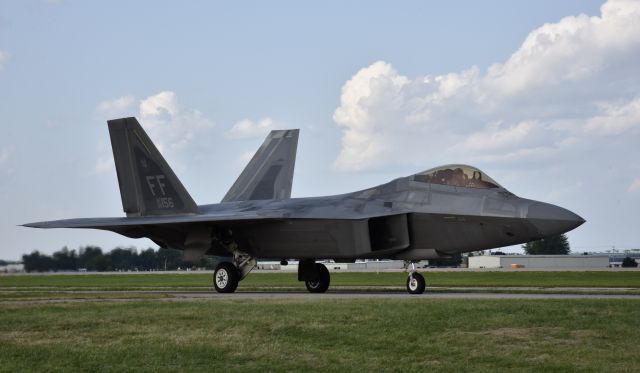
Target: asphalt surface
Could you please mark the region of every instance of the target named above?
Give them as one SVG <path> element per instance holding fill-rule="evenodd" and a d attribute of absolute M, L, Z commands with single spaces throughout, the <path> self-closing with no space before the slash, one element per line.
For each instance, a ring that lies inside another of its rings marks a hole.
<path fill-rule="evenodd" d="M 330 292 L 322 294 L 313 294 L 305 292 L 239 292 L 231 294 L 221 294 L 213 292 L 161 292 L 171 296 L 166 298 L 152 298 L 136 297 L 118 298 L 116 294 L 111 298 L 72 298 L 29 299 L 1 300 L 0 305 L 65 303 L 106 302 L 126 302 L 145 301 L 149 302 L 166 301 L 207 301 L 254 300 L 260 301 L 271 300 L 275 301 L 282 300 L 316 301 L 331 300 L 361 300 L 365 299 L 390 300 L 423 299 L 494 299 L 498 300 L 513 299 L 562 299 L 566 300 L 575 299 L 619 299 L 640 300 L 640 294 L 585 294 L 571 293 L 567 294 L 511 293 L 475 293 L 453 292 L 449 293 L 445 292 L 432 293 L 426 292 L 420 295 L 412 295 L 402 292 Z"/>

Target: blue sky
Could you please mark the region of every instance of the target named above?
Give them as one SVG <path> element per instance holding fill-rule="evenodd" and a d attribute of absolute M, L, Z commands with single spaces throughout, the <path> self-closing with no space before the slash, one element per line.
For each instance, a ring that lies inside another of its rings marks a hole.
<path fill-rule="evenodd" d="M 154 247 L 150 241 L 126 239 L 108 232 L 61 230 L 32 230 L 15 225 L 33 221 L 88 216 L 122 216 L 122 212 L 105 120 L 121 116 L 138 116 L 198 204 L 219 202 L 270 128 L 302 128 L 293 191 L 295 197 L 340 193 L 375 185 L 445 163 L 475 164 L 517 195 L 562 205 L 584 216 L 589 222 L 568 235 L 574 250 L 640 247 L 636 215 L 640 200 L 640 70 L 640 34 L 638 1 L 538 1 L 529 3 L 508 1 L 392 2 L 363 1 L 320 3 L 280 2 L 88 2 L 64 1 L 0 1 L 0 204 L 0 258 L 15 259 L 32 250 L 52 252 L 66 245 L 73 249 L 83 245 Z"/>

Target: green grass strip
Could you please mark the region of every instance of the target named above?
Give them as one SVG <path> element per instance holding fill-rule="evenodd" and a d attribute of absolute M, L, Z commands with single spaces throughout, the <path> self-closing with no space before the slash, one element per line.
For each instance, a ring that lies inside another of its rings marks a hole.
<path fill-rule="evenodd" d="M 457 286 L 472 287 L 485 287 L 489 286 L 510 287 L 616 287 L 640 288 L 640 271 L 533 272 L 526 271 L 520 272 L 470 272 L 466 271 L 438 272 L 423 272 L 429 286 L 453 287 Z M 152 274 L 48 275 L 0 276 L 0 290 L 4 287 L 99 287 L 125 289 L 132 287 L 179 287 L 183 288 L 212 286 L 212 273 L 168 274 Z M 332 273 L 331 284 L 339 286 L 403 286 L 407 274 L 400 272 L 366 272 L 360 273 L 352 272 L 350 273 Z M 296 273 L 251 273 L 240 285 L 239 290 L 244 287 L 293 286 L 300 286 Z"/>
<path fill-rule="evenodd" d="M 636 371 L 640 365 L 640 328 L 636 327 L 640 316 L 640 301 L 630 300 L 360 300 L 319 300 L 308 301 L 261 301 L 81 303 L 24 305 L 0 305 L 0 358 L 2 371 L 338 371 L 459 371 L 466 372 L 503 371 Z"/>

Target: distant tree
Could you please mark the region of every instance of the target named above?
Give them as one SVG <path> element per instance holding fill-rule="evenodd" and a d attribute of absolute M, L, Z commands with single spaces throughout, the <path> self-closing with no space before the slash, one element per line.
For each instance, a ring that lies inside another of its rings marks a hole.
<path fill-rule="evenodd" d="M 140 270 L 151 270 L 156 269 L 157 260 L 156 257 L 156 252 L 151 248 L 146 249 L 140 252 L 137 259 L 137 263 L 136 267 Z"/>
<path fill-rule="evenodd" d="M 638 263 L 633 258 L 626 256 L 628 257 L 625 257 L 621 265 L 622 267 L 629 268 L 633 268 L 638 267 Z"/>
<path fill-rule="evenodd" d="M 158 261 L 158 269 L 163 270 L 175 270 L 179 268 L 186 268 L 191 266 L 191 264 L 184 262 L 182 258 L 182 252 L 178 250 L 172 249 L 161 248 L 156 252 L 156 257 Z"/>
<path fill-rule="evenodd" d="M 529 242 L 523 245 L 522 247 L 527 255 L 566 255 L 570 253 L 570 248 L 568 240 L 565 234 L 553 236 L 541 240 Z"/>
<path fill-rule="evenodd" d="M 26 272 L 41 272 L 50 271 L 55 268 L 54 262 L 52 258 L 36 250 L 30 254 L 26 254 L 22 256 L 23 264 Z"/>
<path fill-rule="evenodd" d="M 60 270 L 73 271 L 78 269 L 78 257 L 76 254 L 75 250 L 69 250 L 65 245 L 61 250 L 54 253 L 52 258 L 53 260 L 54 270 Z"/>
<path fill-rule="evenodd" d="M 111 269 L 111 264 L 110 257 L 103 255 L 102 249 L 100 247 L 92 246 L 87 246 L 80 249 L 79 252 L 79 256 L 78 260 L 79 264 L 79 268 L 84 268 L 90 271 L 103 271 Z"/>
<path fill-rule="evenodd" d="M 109 253 L 111 265 L 113 270 L 118 271 L 126 271 L 134 269 L 136 265 L 137 259 L 137 252 L 135 248 L 123 248 L 117 247 Z"/>
<path fill-rule="evenodd" d="M 96 257 L 91 268 L 91 270 L 100 271 L 109 271 L 113 270 L 113 267 L 109 255 L 102 255 L 97 257 Z"/>
<path fill-rule="evenodd" d="M 39 251 L 33 251 L 32 253 L 28 254 L 23 254 L 22 257 L 22 261 L 26 272 L 31 272 L 36 271 L 37 264 L 35 258 L 36 260 L 35 255 L 39 255 Z"/>
<path fill-rule="evenodd" d="M 139 270 L 145 271 L 152 270 L 172 270 L 199 267 L 197 268 L 215 269 L 221 258 L 208 256 L 193 263 L 184 261 L 182 251 L 178 250 L 161 248 L 157 250 L 150 248 L 138 252 L 134 247 L 126 248 L 118 247 L 105 254 L 100 247 L 94 246 L 81 247 L 77 252 L 64 247 L 50 256 L 36 251 L 22 256 L 22 261 L 27 272 L 39 271 L 38 272 L 65 270 L 77 270 L 81 268 L 91 271 L 109 271 L 114 270 L 118 271 Z M 455 263 L 448 259 L 443 265 L 457 265 L 459 258 L 454 258 Z"/>

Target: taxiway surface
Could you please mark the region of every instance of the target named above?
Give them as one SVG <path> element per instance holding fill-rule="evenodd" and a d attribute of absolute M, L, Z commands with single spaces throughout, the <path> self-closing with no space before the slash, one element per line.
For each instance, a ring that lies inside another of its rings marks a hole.
<path fill-rule="evenodd" d="M 0 305 L 66 303 L 74 303 L 97 302 L 101 303 L 116 302 L 152 302 L 225 301 L 241 300 L 246 301 L 290 301 L 359 300 L 403 300 L 412 299 L 416 300 L 447 299 L 489 300 L 528 299 L 534 300 L 557 299 L 567 300 L 574 299 L 617 299 L 640 300 L 640 294 L 607 294 L 551 293 L 528 293 L 452 292 L 425 293 L 420 295 L 412 295 L 401 292 L 330 292 L 322 294 L 313 294 L 305 292 L 238 292 L 230 294 L 223 294 L 211 292 L 161 292 L 168 296 L 161 298 L 131 297 L 131 293 L 121 298 L 116 295 L 108 298 L 78 298 L 74 297 L 64 298 L 36 299 L 17 299 L 0 301 Z M 92 294 L 96 292 L 72 292 L 67 293 Z M 138 292 L 142 295 L 157 292 Z"/>

